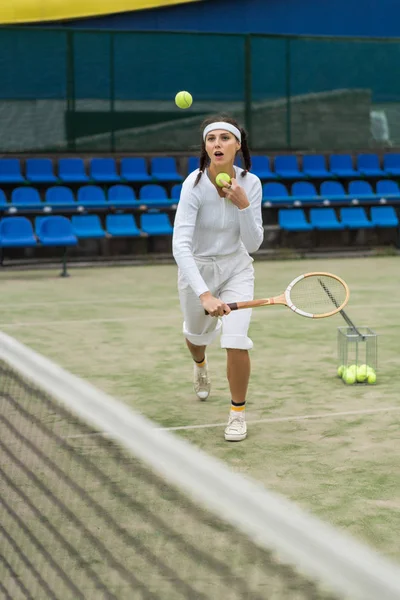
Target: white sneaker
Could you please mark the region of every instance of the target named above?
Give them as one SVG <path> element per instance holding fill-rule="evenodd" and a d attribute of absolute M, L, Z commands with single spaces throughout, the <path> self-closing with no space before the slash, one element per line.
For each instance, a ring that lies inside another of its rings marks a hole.
<path fill-rule="evenodd" d="M 227 426 L 225 430 L 225 441 L 240 441 L 244 440 L 247 436 L 247 427 L 245 419 L 245 411 L 232 411 L 231 409 Z"/>
<path fill-rule="evenodd" d="M 199 399 L 203 401 L 207 399 L 210 393 L 211 383 L 208 372 L 208 368 L 207 363 L 202 367 L 198 367 L 196 363 L 194 365 L 194 374 L 193 378 L 194 390 Z"/>

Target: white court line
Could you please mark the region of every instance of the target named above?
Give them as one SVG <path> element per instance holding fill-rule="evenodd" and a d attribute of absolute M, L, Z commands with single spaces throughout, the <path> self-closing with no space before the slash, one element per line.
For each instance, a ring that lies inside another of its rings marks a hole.
<path fill-rule="evenodd" d="M 391 407 L 372 409 L 366 409 L 358 411 L 351 411 L 332 413 L 328 413 L 312 415 L 306 415 L 282 417 L 253 420 L 245 420 L 249 424 L 274 423 L 306 420 L 330 418 L 371 414 L 383 412 L 393 412 L 400 411 L 400 406 L 396 407 Z M 168 431 L 177 431 L 184 430 L 203 429 L 221 427 L 226 427 L 226 422 L 220 423 L 197 425 L 190 425 L 164 428 L 160 427 L 156 429 Z"/>
<path fill-rule="evenodd" d="M 306 415 L 282 417 L 253 420 L 245 420 L 249 424 L 254 424 L 273 423 L 297 421 L 320 419 L 326 419 L 340 417 L 363 415 L 374 414 L 384 412 L 400 412 L 400 406 L 397 407 L 389 407 L 373 409 L 369 409 L 349 411 L 333 413 L 327 413 L 312 415 Z M 203 429 L 226 427 L 226 421 L 222 423 L 216 423 L 197 425 L 191 425 L 171 427 L 155 427 L 156 430 L 169 431 L 177 431 Z M 75 438 L 99 436 L 105 436 L 110 435 L 106 432 L 94 432 L 96 433 L 84 434 L 80 434 L 65 436 L 65 439 L 70 438 Z"/>
<path fill-rule="evenodd" d="M 87 319 L 66 319 L 50 321 L 48 320 L 43 321 L 23 322 L 4 323 L 0 323 L 0 328 L 28 327 L 35 326 L 58 325 L 65 325 L 81 323 L 97 323 L 120 322 L 143 321 L 143 315 L 139 308 L 139 313 L 136 315 L 131 317 Z M 165 321 L 166 313 L 159 313 L 159 317 Z M 171 314 L 169 313 L 168 319 L 171 320 Z M 153 314 L 151 318 L 152 320 L 155 318 Z"/>
<path fill-rule="evenodd" d="M 39 307 L 47 307 L 68 306 L 91 305 L 128 304 L 143 305 L 139 307 L 145 309 L 149 308 L 147 305 L 148 298 L 140 298 L 131 296 L 133 297 L 123 297 L 102 299 L 98 298 L 81 300 L 62 300 L 46 301 L 23 303 L 8 303 L 0 305 L 2 310 L 7 309 L 13 309 Z M 382 304 L 375 305 L 363 304 L 349 304 L 350 309 L 355 309 L 367 307 L 376 308 L 381 308 Z M 174 300 L 179 301 L 178 295 L 173 296 L 163 296 L 163 300 L 170 301 Z M 396 307 L 400 305 L 400 302 L 384 303 L 384 307 Z"/>
<path fill-rule="evenodd" d="M 137 321 L 138 319 L 143 320 L 143 313 L 141 307 L 132 307 L 132 309 L 137 311 L 133 317 L 85 319 L 68 319 L 25 322 L 16 321 L 11 323 L 5 322 L 0 323 L 0 328 L 26 327 L 35 326 L 58 325 L 67 325 L 71 323 L 89 323 L 126 322 Z M 373 305 L 369 304 L 364 304 L 362 305 L 353 305 L 351 309 L 363 308 L 376 309 L 382 309 L 382 304 Z M 384 308 L 394 308 L 400 306 L 400 302 L 395 303 L 385 303 Z M 278 316 L 282 314 L 282 310 L 270 310 L 267 314 Z M 160 318 L 165 318 L 166 311 L 159 314 Z M 169 312 L 169 318 L 171 318 L 171 313 Z"/>
<path fill-rule="evenodd" d="M 46 301 L 23 303 L 13 303 L 1 304 L 1 309 L 29 308 L 36 307 L 56 307 L 60 305 L 64 306 L 87 305 L 129 304 L 136 303 L 134 304 L 139 304 L 143 303 L 143 308 L 147 308 L 146 304 L 149 298 L 139 298 L 136 296 L 130 296 L 128 297 L 104 298 L 103 299 L 99 298 L 80 300 L 62 300 Z M 178 295 L 173 296 L 163 296 L 163 301 L 175 300 L 179 300 Z"/>

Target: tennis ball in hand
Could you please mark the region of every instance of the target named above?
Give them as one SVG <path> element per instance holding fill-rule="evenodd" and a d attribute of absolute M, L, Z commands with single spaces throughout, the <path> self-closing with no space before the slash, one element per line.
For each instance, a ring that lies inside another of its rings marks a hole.
<path fill-rule="evenodd" d="M 178 107 L 182 109 L 186 109 L 190 107 L 192 104 L 193 100 L 192 96 L 189 92 L 185 91 L 181 91 L 176 94 L 175 98 L 175 102 Z"/>
<path fill-rule="evenodd" d="M 225 185 L 230 183 L 231 181 L 231 179 L 229 175 L 225 173 L 219 173 L 216 178 L 216 182 L 219 187 L 225 187 Z"/>
<path fill-rule="evenodd" d="M 362 383 L 366 381 L 368 376 L 368 368 L 366 364 L 362 364 L 357 367 L 357 382 Z"/>

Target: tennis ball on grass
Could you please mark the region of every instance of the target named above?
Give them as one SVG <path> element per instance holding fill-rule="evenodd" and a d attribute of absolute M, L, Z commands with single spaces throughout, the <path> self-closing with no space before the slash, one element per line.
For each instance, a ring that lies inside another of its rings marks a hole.
<path fill-rule="evenodd" d="M 357 382 L 362 383 L 366 381 L 368 376 L 368 368 L 366 364 L 362 364 L 357 367 Z"/>
<path fill-rule="evenodd" d="M 356 375 L 355 370 L 353 370 L 350 368 L 349 368 L 345 370 L 343 374 L 343 380 L 346 384 L 351 385 L 355 383 L 356 379 Z"/>
<path fill-rule="evenodd" d="M 224 173 L 219 173 L 216 178 L 216 182 L 219 187 L 225 187 L 226 184 L 230 184 L 231 180 L 230 176 L 228 174 Z"/>
<path fill-rule="evenodd" d="M 345 368 L 345 366 L 344 365 L 340 365 L 338 368 L 337 373 L 338 377 L 341 378 L 342 378 Z"/>
<path fill-rule="evenodd" d="M 357 376 L 357 368 L 356 364 L 351 364 L 347 369 L 347 373 L 351 373 L 354 377 L 356 380 Z"/>
<path fill-rule="evenodd" d="M 367 370 L 367 380 L 368 384 L 375 384 L 377 379 L 375 371 L 370 367 L 368 367 Z"/>
<path fill-rule="evenodd" d="M 186 109 L 190 107 L 192 104 L 193 100 L 192 96 L 189 92 L 185 91 L 181 91 L 176 94 L 175 98 L 175 102 L 178 107 L 182 109 Z"/>

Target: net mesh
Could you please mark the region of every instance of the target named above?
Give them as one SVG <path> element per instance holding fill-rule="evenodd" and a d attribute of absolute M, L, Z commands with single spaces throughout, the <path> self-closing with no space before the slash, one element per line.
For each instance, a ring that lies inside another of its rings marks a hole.
<path fill-rule="evenodd" d="M 0 520 L 1 525 L 0 596 L 14 599 L 104 600 L 113 599 L 235 599 L 303 600 L 343 598 L 348 596 L 334 592 L 323 576 L 309 577 L 300 566 L 282 559 L 281 552 L 245 533 L 243 528 L 223 519 L 197 498 L 162 476 L 125 446 L 115 441 L 112 421 L 117 418 L 117 404 L 113 405 L 107 419 L 110 423 L 110 432 L 101 431 L 39 385 L 0 353 L 0 398 L 1 404 L 0 461 L 2 478 Z M 147 432 L 136 431 L 125 422 L 120 425 L 121 437 L 126 426 L 129 435 L 136 438 Z M 200 466 L 194 461 L 189 466 L 195 481 L 203 477 Z M 89 394 L 76 398 L 76 391 L 72 390 L 76 401 L 88 406 L 92 400 Z M 301 552 L 307 553 L 307 533 L 305 529 Z M 313 549 L 318 561 L 323 553 L 322 547 Z M 230 503 L 240 505 L 239 489 L 237 498 L 230 496 Z M 248 515 L 243 510 L 244 521 L 255 511 L 249 506 Z M 368 581 L 358 598 L 377 597 L 364 595 Z M 159 452 L 156 460 L 164 461 L 164 452 Z M 282 539 L 290 537 L 283 526 Z M 60 382 L 65 392 L 69 380 Z M 260 534 L 266 524 L 259 521 Z M 372 588 L 372 595 L 384 588 Z M 379 597 L 391 599 L 398 596 L 390 595 Z M 164 463 L 166 473 L 172 465 Z M 262 505 L 267 508 L 267 497 Z"/>
<path fill-rule="evenodd" d="M 30 384 L 2 363 L 0 367 L 2 412 L 2 430 L 0 442 L 3 485 L 2 500 L 2 546 L 5 551 L 1 580 L 12 598 L 59 598 L 63 600 L 111 598 L 252 598 L 333 598 L 317 591 L 316 584 L 298 576 L 295 571 L 277 563 L 270 554 L 258 548 L 238 532 L 216 519 L 107 438 L 101 435 L 56 404 L 49 396 Z"/>
<path fill-rule="evenodd" d="M 333 311 L 343 306 L 348 296 L 347 290 L 341 281 L 332 276 L 321 274 L 316 274 L 299 280 L 290 291 L 290 297 L 291 301 L 298 309 L 314 315 L 322 315 Z"/>

